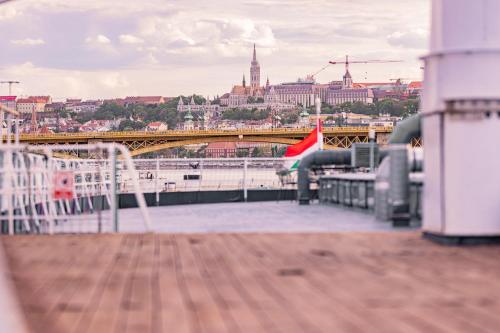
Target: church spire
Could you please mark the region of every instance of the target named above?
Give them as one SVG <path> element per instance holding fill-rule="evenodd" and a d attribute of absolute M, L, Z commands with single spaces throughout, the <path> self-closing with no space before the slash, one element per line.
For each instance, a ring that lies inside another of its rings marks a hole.
<path fill-rule="evenodd" d="M 266 88 L 268 88 L 270 84 L 269 79 L 269 77 L 267 77 L 266 84 Z"/>
<path fill-rule="evenodd" d="M 250 87 L 255 90 L 254 91 L 260 87 L 260 66 L 257 60 L 256 55 L 256 46 L 254 42 L 253 55 L 253 59 L 251 63 L 250 72 Z"/>
<path fill-rule="evenodd" d="M 246 87 L 246 85 L 245 74 L 243 74 L 242 86 L 245 87 Z"/>

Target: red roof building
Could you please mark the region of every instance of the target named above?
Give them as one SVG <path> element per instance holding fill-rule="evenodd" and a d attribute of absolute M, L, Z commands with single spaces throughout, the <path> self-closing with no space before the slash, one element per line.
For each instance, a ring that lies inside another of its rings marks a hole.
<path fill-rule="evenodd" d="M 17 99 L 17 103 L 16 107 L 18 112 L 23 113 L 30 113 L 34 111 L 37 112 L 45 112 L 45 104 L 51 104 L 52 100 L 50 96 L 29 96 L 31 97 Z"/>
<path fill-rule="evenodd" d="M 206 156 L 208 158 L 232 158 L 236 157 L 237 150 L 237 146 L 235 142 L 214 142 L 208 144 L 205 150 Z"/>
<path fill-rule="evenodd" d="M 151 122 L 146 126 L 146 130 L 149 131 L 164 131 L 168 130 L 168 125 L 162 122 Z"/>
<path fill-rule="evenodd" d="M 408 85 L 408 89 L 421 89 L 422 87 L 422 82 L 420 81 L 414 81 L 412 82 Z"/>
<path fill-rule="evenodd" d="M 0 96 L 0 105 L 1 105 L 12 110 L 16 110 L 16 96 Z"/>

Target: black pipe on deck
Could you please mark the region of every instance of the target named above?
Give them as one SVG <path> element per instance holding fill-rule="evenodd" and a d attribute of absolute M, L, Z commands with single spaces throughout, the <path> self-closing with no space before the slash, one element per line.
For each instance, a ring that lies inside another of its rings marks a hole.
<path fill-rule="evenodd" d="M 398 124 L 394 129 L 388 141 L 388 144 L 405 144 L 410 143 L 413 138 L 421 137 L 421 114 L 416 114 L 398 123 Z"/>
<path fill-rule="evenodd" d="M 309 183 L 309 170 L 313 167 L 318 167 L 324 165 L 351 165 L 351 149 L 340 149 L 338 150 L 324 150 L 315 152 L 303 158 L 300 163 L 298 169 L 298 190 L 297 192 L 299 204 L 304 205 L 308 205 L 311 198 L 311 193 Z M 413 138 L 421 137 L 421 118 L 420 114 L 416 114 L 400 122 L 394 129 L 388 141 L 389 144 L 409 144 Z M 388 155 L 388 151 L 384 149 L 380 150 L 380 160 Z M 421 163 L 415 168 L 421 167 Z"/>
<path fill-rule="evenodd" d="M 308 174 L 311 167 L 325 165 L 350 165 L 351 161 L 351 149 L 340 149 L 338 150 L 322 150 L 308 155 L 301 160 L 298 169 L 298 192 L 297 192 L 299 204 L 304 205 L 310 204 L 311 192 L 309 186 L 309 176 Z"/>

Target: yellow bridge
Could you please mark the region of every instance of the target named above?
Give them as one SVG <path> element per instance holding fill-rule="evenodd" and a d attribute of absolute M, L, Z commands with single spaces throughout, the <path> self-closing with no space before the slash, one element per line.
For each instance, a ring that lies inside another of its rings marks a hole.
<path fill-rule="evenodd" d="M 136 156 L 169 148 L 179 147 L 194 144 L 200 144 L 214 142 L 261 142 L 292 145 L 305 138 L 310 132 L 311 128 L 291 129 L 282 129 L 254 130 L 250 129 L 232 130 L 207 130 L 183 131 L 144 132 L 140 131 L 124 132 L 92 132 L 45 134 L 20 134 L 20 142 L 34 145 L 67 144 L 83 144 L 99 142 L 114 142 L 123 144 L 130 149 L 132 156 Z M 326 126 L 323 130 L 325 149 L 348 148 L 355 142 L 368 142 L 369 127 L 339 127 L 327 128 Z M 384 144 L 392 131 L 392 127 L 376 127 L 377 142 Z"/>

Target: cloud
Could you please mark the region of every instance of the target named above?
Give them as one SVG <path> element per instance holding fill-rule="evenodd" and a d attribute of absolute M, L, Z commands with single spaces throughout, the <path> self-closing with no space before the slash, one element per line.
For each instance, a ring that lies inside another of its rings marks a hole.
<path fill-rule="evenodd" d="M 44 45 L 45 43 L 45 41 L 44 40 L 40 38 L 35 39 L 29 38 L 25 38 L 27 39 L 13 40 L 11 42 L 12 44 L 26 46 L 31 46 Z"/>
<path fill-rule="evenodd" d="M 126 34 L 124 34 L 119 36 L 119 39 L 122 44 L 142 44 L 144 41 L 142 39 L 132 35 Z"/>
<path fill-rule="evenodd" d="M 228 7 L 225 0 L 213 0 L 202 2 L 195 0 L 170 1 L 158 0 L 82 0 L 78 1 L 56 0 L 22 0 L 0 7 L 0 39 L 9 41 L 1 50 L 1 67 L 9 69 L 31 62 L 34 71 L 55 76 L 50 86 L 53 95 L 76 95 L 97 94 L 93 97 L 155 92 L 164 95 L 183 93 L 222 94 L 241 79 L 242 72 L 248 73 L 253 43 L 257 44 L 258 59 L 261 65 L 261 78 L 269 75 L 272 83 L 289 81 L 321 69 L 328 60 L 341 59 L 348 53 L 354 60 L 372 59 L 404 59 L 405 63 L 390 65 L 353 65 L 351 70 L 355 80 L 367 79 L 377 81 L 399 76 L 410 77 L 421 70 L 415 60 L 425 52 L 429 19 L 430 0 L 379 0 L 375 3 L 371 0 L 252 0 L 234 2 Z M 318 81 L 325 82 L 341 78 L 343 66 L 332 66 L 317 76 Z M 32 80 L 28 77 L 23 87 L 34 92 L 45 89 L 44 79 Z M 36 44 L 38 39 L 51 47 L 37 47 L 36 57 L 33 57 L 33 48 L 20 45 Z M 25 36 L 35 36 L 28 42 Z"/>
<path fill-rule="evenodd" d="M 94 37 L 87 37 L 84 41 L 88 44 L 99 44 L 103 45 L 110 44 L 111 42 L 111 40 L 107 37 L 104 35 L 100 34 Z"/>
<path fill-rule="evenodd" d="M 14 18 L 19 15 L 19 11 L 14 7 L 13 6 L 3 5 L 5 6 L 0 6 L 0 21 L 5 20 L 9 20 Z"/>
<path fill-rule="evenodd" d="M 106 74 L 101 78 L 100 82 L 105 86 L 112 89 L 128 87 L 130 84 L 128 80 L 122 74 L 118 73 L 108 73 L 110 74 Z"/>
<path fill-rule="evenodd" d="M 428 31 L 421 29 L 414 29 L 414 30 L 403 32 L 397 31 L 387 36 L 387 41 L 390 45 L 398 47 L 418 49 L 425 49 L 428 37 Z"/>
<path fill-rule="evenodd" d="M 183 12 L 165 17 L 153 16 L 144 16 L 139 20 L 135 34 L 144 41 L 142 51 L 149 54 L 140 58 L 145 64 L 198 67 L 234 63 L 250 57 L 253 43 L 257 43 L 260 55 L 271 54 L 277 43 L 273 30 L 269 25 L 252 19 L 236 17 L 221 18 L 199 13 L 188 14 Z"/>

